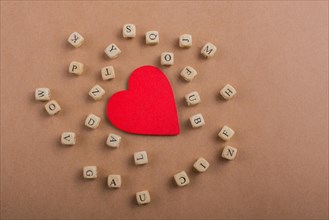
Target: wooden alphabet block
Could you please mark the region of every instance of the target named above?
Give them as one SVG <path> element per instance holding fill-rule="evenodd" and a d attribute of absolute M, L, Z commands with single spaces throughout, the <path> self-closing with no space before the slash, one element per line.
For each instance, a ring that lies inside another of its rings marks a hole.
<path fill-rule="evenodd" d="M 136 35 L 136 26 L 133 24 L 125 24 L 123 27 L 123 37 L 126 38 L 134 38 Z"/>
<path fill-rule="evenodd" d="M 77 32 L 73 32 L 69 37 L 67 41 L 73 46 L 76 48 L 80 47 L 83 44 L 84 40 L 83 36 Z"/>
<path fill-rule="evenodd" d="M 192 35 L 188 34 L 184 34 L 180 36 L 179 39 L 179 46 L 182 48 L 188 48 L 192 46 Z"/>
<path fill-rule="evenodd" d="M 154 45 L 159 43 L 159 35 L 158 31 L 149 31 L 147 32 L 146 32 L 145 36 L 146 44 L 149 45 Z"/>
<path fill-rule="evenodd" d="M 185 186 L 189 184 L 190 182 L 190 181 L 185 171 L 182 171 L 180 172 L 175 175 L 174 176 L 175 181 L 177 185 L 181 187 L 181 186 Z"/>
<path fill-rule="evenodd" d="M 134 157 L 135 165 L 143 165 L 148 163 L 148 159 L 146 151 L 142 151 L 134 153 Z"/>
<path fill-rule="evenodd" d="M 201 54 L 205 57 L 208 58 L 213 57 L 217 50 L 217 47 L 211 43 L 209 43 L 209 42 L 205 44 L 201 50 Z"/>
<path fill-rule="evenodd" d="M 49 115 L 54 115 L 60 112 L 61 111 L 61 107 L 60 106 L 57 102 L 56 100 L 52 100 L 48 102 L 47 103 L 45 106 L 45 108 Z"/>
<path fill-rule="evenodd" d="M 35 100 L 40 101 L 49 101 L 51 97 L 51 93 L 49 88 L 37 88 L 35 91 Z"/>
<path fill-rule="evenodd" d="M 113 43 L 111 44 L 106 48 L 104 52 L 105 52 L 110 59 L 113 59 L 118 57 L 121 53 L 121 51 L 118 46 Z"/>
<path fill-rule="evenodd" d="M 85 122 L 85 126 L 89 127 L 90 128 L 95 129 L 99 126 L 101 118 L 100 120 L 100 117 L 97 116 L 93 114 L 89 114 L 86 119 Z"/>
<path fill-rule="evenodd" d="M 151 199 L 150 194 L 148 190 L 144 190 L 144 191 L 137 192 L 136 194 L 136 198 L 138 205 L 143 205 L 147 204 L 151 202 Z"/>

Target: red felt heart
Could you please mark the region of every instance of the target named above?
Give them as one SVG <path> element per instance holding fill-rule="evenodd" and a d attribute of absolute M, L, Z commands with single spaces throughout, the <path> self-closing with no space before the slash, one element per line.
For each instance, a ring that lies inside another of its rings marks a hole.
<path fill-rule="evenodd" d="M 143 66 L 133 71 L 128 82 L 128 90 L 117 92 L 110 97 L 108 101 L 106 110 L 108 118 L 113 125 L 122 130 L 129 133 L 149 135 L 178 135 L 180 131 L 178 120 L 176 105 L 172 88 L 169 81 L 161 70 L 153 66 Z"/>

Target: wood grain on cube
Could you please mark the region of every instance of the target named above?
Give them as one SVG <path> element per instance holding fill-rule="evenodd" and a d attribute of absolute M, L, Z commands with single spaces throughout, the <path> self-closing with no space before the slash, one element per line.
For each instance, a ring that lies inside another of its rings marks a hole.
<path fill-rule="evenodd" d="M 101 74 L 102 78 L 105 82 L 105 80 L 110 80 L 115 78 L 115 71 L 113 67 L 114 66 L 105 66 L 107 67 L 103 67 L 101 70 Z"/>
<path fill-rule="evenodd" d="M 199 113 L 199 114 L 194 115 L 190 117 L 190 122 L 193 128 L 198 128 L 203 126 L 204 124 L 205 126 L 205 122 L 203 117 L 202 114 Z"/>
<path fill-rule="evenodd" d="M 145 151 L 142 151 L 134 153 L 134 159 L 135 165 L 143 165 L 148 163 L 148 159 L 147 152 Z"/>
<path fill-rule="evenodd" d="M 107 47 L 106 48 L 104 51 L 110 59 L 112 59 L 116 58 L 121 54 L 121 50 L 119 48 L 116 44 L 113 43 L 111 44 Z"/>
<path fill-rule="evenodd" d="M 45 106 L 45 108 L 49 115 L 55 115 L 57 114 L 61 111 L 61 107 L 60 106 L 56 100 L 50 100 L 52 101 L 47 102 Z"/>
<path fill-rule="evenodd" d="M 171 52 L 163 52 L 161 55 L 161 65 L 169 66 L 174 64 L 174 54 Z"/>
<path fill-rule="evenodd" d="M 237 149 L 233 147 L 229 146 L 225 146 L 222 152 L 221 156 L 226 159 L 230 160 L 234 160 L 235 158 L 237 153 Z"/>
<path fill-rule="evenodd" d="M 35 91 L 35 100 L 40 101 L 49 101 L 51 98 L 51 93 L 49 88 L 37 88 Z"/>
<path fill-rule="evenodd" d="M 192 46 L 192 35 L 188 34 L 184 34 L 180 36 L 179 39 L 179 47 L 184 48 L 188 48 Z"/>
<path fill-rule="evenodd" d="M 67 40 L 70 44 L 76 48 L 80 47 L 83 43 L 84 41 L 84 37 L 80 34 L 77 32 L 73 32 L 69 37 Z"/>
<path fill-rule="evenodd" d="M 218 134 L 218 135 L 222 140 L 227 141 L 231 139 L 235 133 L 233 129 L 225 125 L 224 127 L 223 125 L 223 127 Z"/>
<path fill-rule="evenodd" d="M 138 205 L 143 205 L 147 204 L 151 202 L 151 199 L 150 194 L 148 190 L 142 190 L 144 191 L 137 192 L 136 195 L 136 200 Z"/>
<path fill-rule="evenodd" d="M 63 132 L 61 135 L 61 143 L 64 145 L 69 145 L 71 146 L 76 144 L 76 134 L 73 132 Z"/>
<path fill-rule="evenodd" d="M 186 81 L 189 82 L 193 80 L 197 74 L 197 72 L 194 68 L 190 66 L 187 66 L 183 68 L 180 73 L 181 77 Z"/>
<path fill-rule="evenodd" d="M 121 136 L 111 133 L 108 136 L 108 137 L 106 142 L 107 146 L 115 148 L 118 148 L 120 145 L 121 140 Z"/>
<path fill-rule="evenodd" d="M 154 45 L 159 43 L 159 35 L 158 31 L 149 31 L 147 32 L 146 32 L 145 36 L 146 44 L 149 45 Z"/>
<path fill-rule="evenodd" d="M 229 100 L 234 97 L 236 93 L 237 93 L 235 88 L 232 85 L 228 84 L 224 86 L 220 91 L 221 96 L 226 100 Z"/>
<path fill-rule="evenodd" d="M 84 69 L 84 64 L 80 62 L 76 61 L 72 61 L 69 66 L 69 73 L 71 73 L 77 75 L 81 75 L 83 73 Z"/>
<path fill-rule="evenodd" d="M 186 95 L 185 96 L 185 100 L 188 106 L 194 106 L 200 103 L 201 101 L 201 99 L 199 93 L 196 91 L 194 91 Z"/>
<path fill-rule="evenodd" d="M 199 158 L 198 158 L 196 162 L 193 165 L 194 168 L 199 172 L 204 172 L 208 169 L 210 165 L 208 161 L 202 157 L 201 157 Z"/>
<path fill-rule="evenodd" d="M 98 100 L 102 99 L 102 98 L 105 93 L 105 90 L 99 85 L 97 84 L 91 88 L 89 92 L 89 96 L 93 98 L 93 99 L 97 101 Z"/>
<path fill-rule="evenodd" d="M 208 42 L 208 43 L 205 44 L 201 50 L 201 53 L 204 57 L 209 58 L 214 56 L 217 50 L 217 47 L 213 44 Z"/>
<path fill-rule="evenodd" d="M 111 188 L 120 188 L 122 184 L 121 176 L 120 175 L 112 174 L 113 175 L 109 175 L 107 181 L 108 187 Z"/>
<path fill-rule="evenodd" d="M 83 177 L 86 179 L 96 179 L 97 177 L 97 167 L 95 166 L 87 166 L 83 167 Z"/>
<path fill-rule="evenodd" d="M 101 118 L 100 120 L 100 117 L 97 116 L 93 114 L 89 114 L 86 119 L 85 122 L 85 126 L 89 127 L 90 128 L 95 129 L 99 126 Z"/>
<path fill-rule="evenodd" d="M 174 175 L 174 177 L 175 181 L 178 186 L 185 186 L 189 184 L 190 182 L 189 178 L 186 173 L 185 171 L 182 171 Z"/>
<path fill-rule="evenodd" d="M 124 38 L 134 38 L 136 35 L 136 26 L 133 24 L 125 24 L 123 27 L 122 33 Z"/>

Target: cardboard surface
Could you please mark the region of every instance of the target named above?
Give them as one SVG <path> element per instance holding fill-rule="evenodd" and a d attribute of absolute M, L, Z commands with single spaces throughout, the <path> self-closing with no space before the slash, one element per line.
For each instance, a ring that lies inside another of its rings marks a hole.
<path fill-rule="evenodd" d="M 164 72 L 153 66 L 142 66 L 134 70 L 129 77 L 128 86 L 128 90 L 118 92 L 112 95 L 109 99 L 106 108 L 107 117 L 113 126 L 125 132 L 136 134 L 168 136 L 173 135 L 178 135 L 180 132 L 176 104 L 175 99 L 171 85 Z"/>
<path fill-rule="evenodd" d="M 230 218 L 267 219 L 328 219 L 328 2 L 295 1 L 203 2 L 193 1 L 171 2 L 90 2 L 86 1 L 78 2 L 1 1 L 1 216 L 5 219 L 25 218 L 36 219 L 105 219 L 130 218 L 146 219 L 226 219 Z M 168 137 L 132 135 L 122 132 L 107 122 L 105 110 L 106 100 L 114 93 L 127 89 L 127 80 L 132 71 L 141 65 L 153 65 L 161 68 L 170 80 L 175 94 L 181 130 L 180 135 Z M 50 87 L 53 97 L 62 106 L 62 113 L 53 117 L 46 114 L 43 103 L 34 100 L 34 90 L 39 87 Z M 220 159 L 220 154 L 225 145 L 216 135 L 224 124 L 231 127 L 237 132 L 228 144 L 239 149 L 236 159 L 230 162 Z M 180 80 L 179 72 L 187 64 L 198 70 L 198 75 L 190 84 Z M 98 82 L 106 91 L 105 99 L 100 102 L 94 102 L 88 94 L 89 89 Z M 218 97 L 219 90 L 229 82 L 238 92 L 234 99 L 227 102 Z M 60 145 L 60 136 L 63 131 L 73 131 L 77 133 L 77 145 L 70 147 Z M 98 129 L 92 130 L 84 127 L 84 119 L 90 112 L 101 116 L 102 121 Z M 218 50 L 215 56 L 209 60 L 201 59 L 200 50 L 207 41 L 216 45 Z M 160 32 L 160 43 L 155 46 L 145 46 L 143 34 L 151 29 Z M 137 38 L 128 40 L 121 37 L 122 26 L 126 23 L 135 23 L 137 28 Z M 78 77 L 68 73 L 68 65 L 73 59 L 85 63 L 85 73 Z M 117 190 L 107 189 L 106 180 L 108 174 L 122 174 L 122 187 Z M 179 188 L 174 185 L 173 175 L 183 170 L 187 172 L 191 182 L 188 186 Z M 85 43 L 77 50 L 67 43 L 67 38 L 75 30 L 85 37 Z M 146 149 L 150 163 L 139 168 L 133 164 L 133 153 Z M 150 191 L 152 203 L 141 207 L 136 205 L 135 193 L 146 189 Z M 108 64 L 116 67 L 116 78 L 112 81 L 101 81 L 100 69 Z M 109 60 L 104 53 L 105 46 L 113 42 L 123 51 L 118 59 Z M 199 92 L 202 102 L 196 107 L 186 107 L 184 95 L 195 90 Z M 123 137 L 119 149 L 109 149 L 105 143 L 109 132 L 117 133 Z M 87 181 L 82 178 L 82 166 L 97 165 L 99 178 Z M 200 155 L 210 162 L 209 170 L 201 174 L 194 172 L 192 165 Z M 175 55 L 175 65 L 170 67 L 160 67 L 160 56 L 163 51 L 173 51 Z M 192 129 L 187 118 L 197 113 L 202 113 L 207 124 L 199 129 Z M 193 34 L 193 46 L 189 49 L 178 48 L 178 36 L 185 33 Z"/>

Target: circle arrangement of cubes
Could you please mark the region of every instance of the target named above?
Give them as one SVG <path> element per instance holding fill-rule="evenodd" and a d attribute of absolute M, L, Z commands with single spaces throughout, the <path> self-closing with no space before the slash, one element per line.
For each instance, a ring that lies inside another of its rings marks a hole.
<path fill-rule="evenodd" d="M 49 115 L 56 115 L 62 110 L 57 101 L 51 98 L 51 92 L 49 88 L 37 88 L 35 91 L 35 100 L 40 101 L 47 101 L 45 108 Z M 72 146 L 76 144 L 77 136 L 75 132 L 70 131 L 66 131 L 61 134 L 61 144 L 67 146 Z M 172 176 L 178 187 L 187 186 L 191 181 L 184 169 Z M 190 82 L 197 76 L 197 72 L 192 66 L 186 66 L 180 71 L 180 75 L 185 82 Z M 157 45 L 160 41 L 160 36 L 158 31 L 153 30 L 145 32 L 145 45 Z M 122 37 L 126 39 L 132 39 L 136 37 L 137 30 L 135 24 L 125 24 L 122 28 Z M 233 85 L 227 84 L 221 89 L 219 93 L 222 98 L 227 101 L 233 98 L 237 92 Z M 200 54 L 205 58 L 210 58 L 214 56 L 217 51 L 217 47 L 213 44 L 208 42 L 203 45 Z M 85 39 L 79 32 L 73 32 L 67 40 L 73 47 L 78 48 L 83 45 Z M 121 187 L 122 183 L 121 175 L 117 174 L 109 174 L 107 180 L 107 184 L 109 188 L 117 189 Z M 96 84 L 89 90 L 89 96 L 96 101 L 101 100 L 106 91 L 101 86 Z M 151 197 L 149 191 L 145 190 L 135 193 L 137 205 L 144 205 L 151 202 Z M 198 105 L 201 101 L 200 95 L 196 90 L 185 95 L 185 99 L 187 106 L 193 106 Z M 136 166 L 145 165 L 149 163 L 147 152 L 145 151 L 134 152 L 133 158 Z M 199 157 L 193 164 L 194 169 L 199 173 L 203 173 L 209 168 L 210 164 L 205 158 Z M 77 76 L 81 75 L 84 70 L 84 64 L 77 61 L 70 61 L 68 72 Z M 101 118 L 91 113 L 85 118 L 85 126 L 95 130 L 100 124 Z M 104 50 L 105 54 L 111 59 L 118 58 L 121 52 L 117 44 L 111 43 Z M 225 124 L 217 135 L 225 142 L 230 140 L 235 133 L 233 129 Z M 237 149 L 231 146 L 226 145 L 221 153 L 221 157 L 227 160 L 234 160 L 237 154 Z M 122 140 L 122 137 L 110 132 L 106 141 L 106 145 L 112 148 L 118 148 Z M 197 113 L 189 118 L 192 128 L 199 128 L 205 125 L 205 121 L 201 113 Z M 178 39 L 179 47 L 186 49 L 192 47 L 192 35 L 188 34 L 182 34 Z M 174 52 L 163 52 L 160 57 L 160 61 L 161 65 L 169 66 L 174 65 Z M 101 76 L 104 81 L 115 79 L 115 71 L 113 66 L 106 66 L 101 69 Z M 83 177 L 86 179 L 97 179 L 97 165 L 83 167 Z"/>

